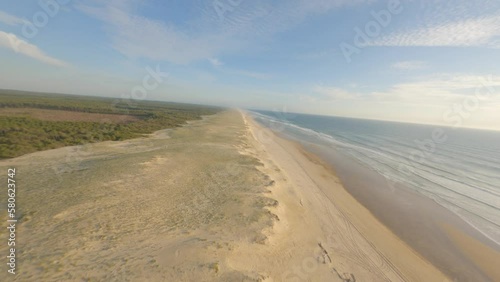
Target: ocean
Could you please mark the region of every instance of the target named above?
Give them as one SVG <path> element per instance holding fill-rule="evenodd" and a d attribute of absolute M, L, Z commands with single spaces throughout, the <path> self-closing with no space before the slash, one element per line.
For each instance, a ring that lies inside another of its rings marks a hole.
<path fill-rule="evenodd" d="M 292 139 L 317 145 L 338 151 L 383 176 L 390 187 L 396 190 L 400 182 L 415 192 L 429 198 L 457 215 L 495 243 L 500 245 L 500 132 L 440 126 L 323 116 L 263 111 L 250 111 L 255 120 L 263 125 Z"/>

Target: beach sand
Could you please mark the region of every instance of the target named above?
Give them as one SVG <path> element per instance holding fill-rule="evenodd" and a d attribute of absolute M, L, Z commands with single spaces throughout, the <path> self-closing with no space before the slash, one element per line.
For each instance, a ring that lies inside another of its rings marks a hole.
<path fill-rule="evenodd" d="M 493 267 L 500 259 L 499 246 L 467 223 L 455 214 L 438 204 L 433 200 L 414 191 L 400 183 L 392 183 L 370 168 L 362 165 L 333 148 L 323 148 L 317 145 L 305 144 L 307 150 L 319 155 L 336 169 L 338 175 L 347 191 L 352 195 L 378 219 L 405 242 L 454 281 L 500 281 L 500 275 L 497 267 Z"/>
<path fill-rule="evenodd" d="M 346 191 L 331 168 L 293 142 L 279 138 L 269 130 L 258 125 L 242 112 L 226 111 L 176 129 L 159 131 L 149 137 L 117 142 L 106 142 L 39 152 L 0 162 L 3 172 L 9 167 L 17 168 L 18 238 L 18 273 L 14 278 L 4 269 L 0 274 L 0 281 L 347 281 L 450 281 L 446 276 L 390 231 Z M 454 240 L 462 242 L 471 240 L 450 228 Z M 7 244 L 0 244 L 0 254 L 7 254 Z M 472 256 L 478 255 L 475 248 L 463 249 Z M 5 231 L 6 214 L 2 212 L 0 221 Z M 0 241 L 6 242 L 6 234 L 2 232 Z"/>

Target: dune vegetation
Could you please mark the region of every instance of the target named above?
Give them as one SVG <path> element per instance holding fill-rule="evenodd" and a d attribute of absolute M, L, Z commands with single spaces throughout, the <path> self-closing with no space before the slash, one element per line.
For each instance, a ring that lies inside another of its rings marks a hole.
<path fill-rule="evenodd" d="M 0 159 L 10 158 L 33 152 L 67 146 L 83 144 L 110 140 L 115 141 L 139 137 L 158 130 L 180 126 L 189 120 L 199 119 L 204 115 L 216 114 L 220 108 L 206 106 L 152 101 L 137 101 L 122 99 L 28 92 L 7 90 L 0 90 Z"/>

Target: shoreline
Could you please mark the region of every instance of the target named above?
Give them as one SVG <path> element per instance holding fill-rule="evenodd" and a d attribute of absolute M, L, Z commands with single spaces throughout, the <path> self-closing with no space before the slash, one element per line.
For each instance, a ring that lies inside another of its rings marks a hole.
<path fill-rule="evenodd" d="M 345 189 L 335 171 L 322 160 L 296 143 L 280 137 L 258 124 L 243 112 L 225 111 L 179 128 L 158 131 L 148 137 L 124 141 L 96 143 L 80 147 L 69 147 L 40 152 L 1 162 L 0 166 L 15 165 L 19 170 L 20 193 L 18 198 L 20 209 L 19 236 L 25 238 L 19 248 L 19 256 L 22 260 L 20 280 L 56 280 L 75 281 L 79 279 L 102 280 L 121 278 L 133 281 L 242 281 L 270 282 L 275 281 L 450 281 L 446 275 L 415 251 L 383 224 Z M 448 229 L 457 241 L 468 241 L 452 229 Z"/>
<path fill-rule="evenodd" d="M 335 156 L 325 155 L 324 150 L 320 150 L 329 164 L 334 166 L 347 190 L 351 194 L 364 206 L 368 208 L 377 218 L 410 246 L 449 276 L 460 281 L 469 281 L 473 280 L 486 281 L 495 281 L 499 279 L 499 272 L 493 268 L 490 261 L 498 261 L 500 257 L 496 244 L 458 216 L 432 200 L 411 190 L 400 183 L 391 189 L 382 176 L 339 152 L 331 153 Z M 483 256 L 471 255 L 470 245 L 483 250 Z"/>
<path fill-rule="evenodd" d="M 298 143 L 279 137 L 269 129 L 260 125 L 244 112 L 243 114 L 255 138 L 261 145 L 276 165 L 287 174 L 288 181 L 294 184 L 300 203 L 321 228 L 318 235 L 323 236 L 321 246 L 333 259 L 334 269 L 340 273 L 350 273 L 361 281 L 376 281 L 381 280 L 402 281 L 450 281 L 446 276 L 417 253 L 377 219 L 370 212 L 345 190 L 335 172 L 318 157 L 305 151 Z M 282 202 L 278 196 L 278 202 Z"/>
<path fill-rule="evenodd" d="M 328 167 L 338 176 L 346 190 L 354 199 L 369 210 L 372 215 L 392 232 L 431 263 L 437 267 L 448 276 L 459 281 L 472 281 L 476 280 L 493 281 L 500 279 L 500 273 L 492 262 L 500 260 L 500 256 L 496 244 L 462 219 L 424 196 L 399 185 L 396 189 L 390 189 L 382 176 L 339 152 L 332 152 L 333 148 L 325 148 L 317 149 L 321 146 L 298 141 L 281 133 L 276 133 L 282 138 L 295 142 L 301 147 L 305 154 L 310 154 L 324 165 Z M 374 186 L 378 189 L 369 189 Z M 482 254 L 477 254 L 480 249 Z"/>

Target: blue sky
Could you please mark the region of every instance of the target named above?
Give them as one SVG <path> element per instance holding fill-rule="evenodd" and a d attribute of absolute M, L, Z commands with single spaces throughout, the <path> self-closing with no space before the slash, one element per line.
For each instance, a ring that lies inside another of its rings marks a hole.
<path fill-rule="evenodd" d="M 146 91 L 145 99 L 201 103 L 284 111 L 484 128 L 500 129 L 500 19 L 500 2 L 489 0 L 466 1 L 422 0 L 299 0 L 277 1 L 251 0 L 143 0 L 102 1 L 92 0 L 44 0 L 40 1 L 3 1 L 0 6 L 0 88 L 127 98 L 148 74 L 147 68 L 170 74 L 159 87 Z"/>

